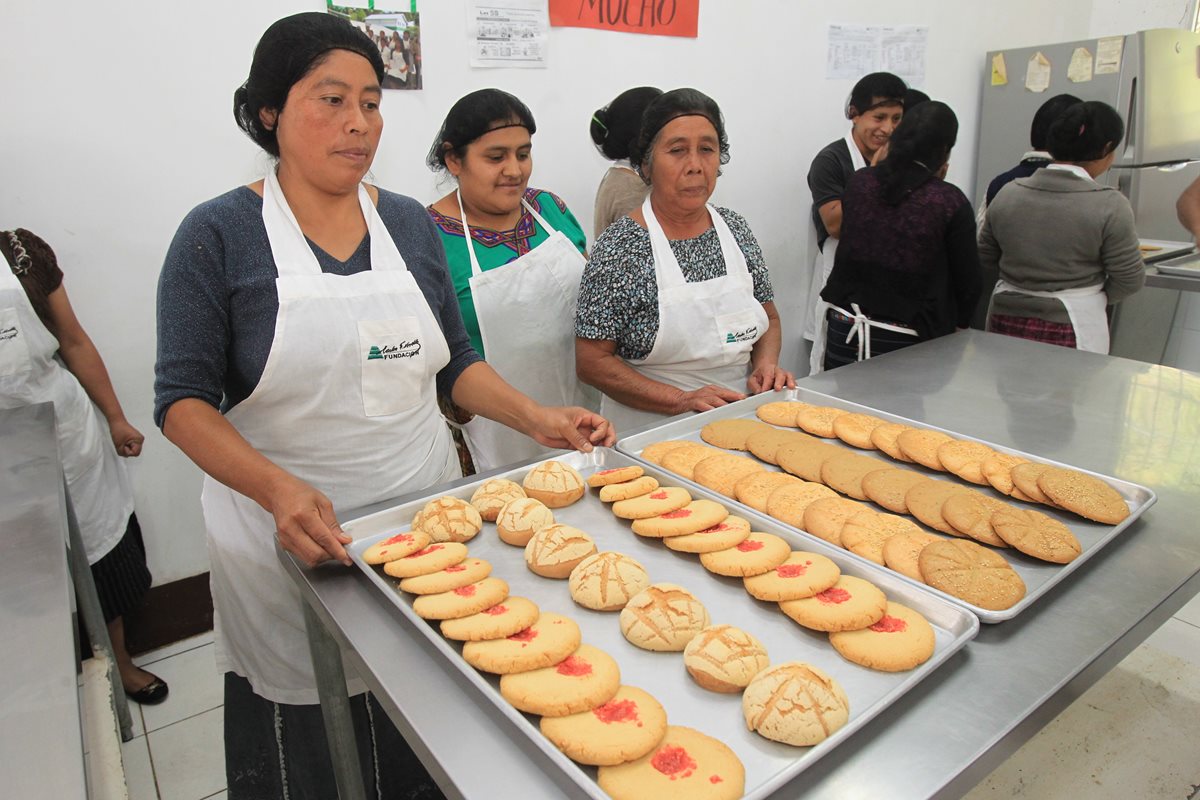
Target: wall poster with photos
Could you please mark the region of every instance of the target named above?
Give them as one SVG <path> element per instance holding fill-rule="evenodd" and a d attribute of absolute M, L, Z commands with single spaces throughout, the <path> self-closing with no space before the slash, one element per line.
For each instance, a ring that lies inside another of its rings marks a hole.
<path fill-rule="evenodd" d="M 381 8 L 374 0 L 364 0 L 360 3 L 336 4 L 327 0 L 327 12 L 348 20 L 367 35 L 379 48 L 385 69 L 382 85 L 384 89 L 405 90 L 419 90 L 423 88 L 423 73 L 421 53 L 421 34 L 417 0 L 382 0 L 390 9 Z M 406 6 L 400 10 L 395 6 Z"/>

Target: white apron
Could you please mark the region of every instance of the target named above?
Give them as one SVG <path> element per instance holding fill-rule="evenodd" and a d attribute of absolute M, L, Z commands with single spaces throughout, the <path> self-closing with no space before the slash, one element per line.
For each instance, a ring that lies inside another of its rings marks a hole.
<path fill-rule="evenodd" d="M 1076 338 L 1076 349 L 1108 355 L 1110 344 L 1110 334 L 1106 311 L 1107 297 L 1103 290 L 1103 284 L 1087 287 L 1055 291 L 1037 291 L 1021 289 L 1000 279 L 993 290 L 992 297 L 999 293 L 1012 293 L 1036 297 L 1057 299 L 1065 307 Z M 990 320 L 991 312 L 990 307 L 987 315 Z"/>
<path fill-rule="evenodd" d="M 595 407 L 595 402 L 575 376 L 574 323 L 577 297 L 585 259 L 561 231 L 554 231 L 526 200 L 521 202 L 550 237 L 529 252 L 504 265 L 484 272 L 479 266 L 460 196 L 456 191 L 472 273 L 469 283 L 487 363 L 491 365 L 508 383 L 541 404 L 554 406 L 575 405 Z M 498 422 L 477 415 L 462 428 L 478 473 L 511 463 L 533 459 L 550 451 L 534 440 Z"/>
<path fill-rule="evenodd" d="M 829 305 L 822 300 L 820 295 L 834 266 L 836 252 L 839 242 L 838 238 L 829 235 L 824 243 L 824 247 L 818 250 L 813 270 L 813 274 L 809 297 L 812 298 L 813 310 L 805 332 L 806 338 L 813 340 L 813 346 L 810 356 L 810 374 L 815 375 L 824 371 L 824 357 L 826 337 L 826 315 Z M 845 139 L 854 171 L 865 168 L 867 164 L 852 136 L 852 132 L 847 132 Z"/>
<path fill-rule="evenodd" d="M 707 208 L 720 244 L 727 274 L 703 282 L 688 282 L 652 209 L 649 196 L 642 205 L 652 249 L 658 293 L 659 327 L 653 348 L 645 359 L 628 361 L 629 365 L 646 377 L 690 392 L 711 383 L 745 393 L 752 347 L 766 332 L 769 322 L 766 312 L 754 295 L 753 281 L 745 257 L 725 221 L 711 204 Z M 599 412 L 623 433 L 665 418 L 669 415 L 635 409 L 604 395 Z"/>
<path fill-rule="evenodd" d="M 132 491 L 124 465 L 114 446 L 107 424 L 77 379 L 55 356 L 60 344 L 38 317 L 17 277 L 0 257 L 0 408 L 13 408 L 33 403 L 54 402 L 58 448 L 71 501 L 77 517 L 83 546 L 90 564 L 95 564 L 121 540 L 134 507 Z"/>
<path fill-rule="evenodd" d="M 337 513 L 450 480 L 460 475 L 452 440 L 436 405 L 435 375 L 449 360 L 449 349 L 434 316 L 364 188 L 359 187 L 359 201 L 369 229 L 371 270 L 346 276 L 323 274 L 272 173 L 265 179 L 262 217 L 278 272 L 276 283 L 279 301 L 274 337 L 261 379 L 250 396 L 230 410 L 225 417 L 263 456 L 326 494 Z M 318 702 L 299 593 L 276 558 L 274 518 L 255 502 L 206 476 L 202 497 L 209 547 L 218 669 L 246 677 L 257 694 L 276 703 L 311 704 Z M 350 691 L 362 691 L 355 680 Z"/>

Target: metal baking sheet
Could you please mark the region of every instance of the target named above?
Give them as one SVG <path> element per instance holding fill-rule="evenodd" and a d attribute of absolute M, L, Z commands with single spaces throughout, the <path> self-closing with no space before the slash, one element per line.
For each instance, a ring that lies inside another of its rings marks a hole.
<path fill-rule="evenodd" d="M 850 701 L 850 721 L 826 741 L 808 749 L 775 743 L 747 730 L 741 710 L 741 694 L 718 694 L 701 689 L 685 671 L 682 654 L 643 651 L 623 639 L 616 612 L 597 612 L 580 607 L 571 600 L 566 580 L 543 579 L 526 569 L 522 548 L 501 543 L 491 522 L 468 545 L 471 555 L 491 562 L 494 575 L 508 581 L 511 595 L 531 598 L 541 609 L 572 617 L 580 626 L 584 641 L 605 650 L 619 662 L 623 683 L 646 689 L 664 705 L 670 724 L 695 728 L 726 743 L 738 754 L 746 769 L 746 798 L 764 798 L 829 752 L 935 670 L 978 633 L 978 619 L 960 606 L 943 600 L 892 573 L 751 511 L 735 512 L 751 521 L 753 528 L 783 536 L 796 549 L 818 552 L 835 560 L 846 574 L 866 578 L 881 588 L 890 599 L 918 610 L 936 631 L 936 653 L 923 665 L 904 673 L 875 672 L 841 659 L 824 634 L 803 629 L 785 616 L 774 603 L 759 602 L 745 592 L 741 580 L 717 576 L 704 569 L 697 556 L 670 551 L 661 542 L 634 536 L 629 522 L 616 518 L 591 488 L 579 502 L 554 512 L 556 520 L 589 532 L 600 551 L 611 550 L 627 554 L 645 565 L 652 581 L 674 583 L 689 589 L 706 605 L 713 623 L 729 623 L 747 630 L 763 642 L 773 664 L 797 660 L 813 664 L 840 681 Z M 397 581 L 361 560 L 363 550 L 379 539 L 409 529 L 412 517 L 428 500 L 446 493 L 433 491 L 427 497 L 342 523 L 344 531 L 356 539 L 348 549 L 355 564 L 371 578 L 383 602 L 393 603 L 435 647 L 514 723 L 515 729 L 528 736 L 591 797 L 606 798 L 595 782 L 597 769 L 574 764 L 539 733 L 537 717 L 517 711 L 500 696 L 498 678 L 472 669 L 461 657 L 461 644 L 442 637 L 437 626 L 414 615 L 411 596 L 397 590 Z M 574 453 L 559 457 L 586 476 L 599 469 L 638 463 L 635 459 L 607 448 L 586 455 Z M 683 485 L 683 480 L 650 464 L 644 469 L 665 485 Z M 520 483 L 535 461 L 499 474 Z M 482 480 L 454 488 L 449 493 L 467 500 Z M 722 499 L 707 489 L 689 487 L 693 495 Z"/>
<path fill-rule="evenodd" d="M 666 423 L 659 427 L 617 440 L 616 450 L 640 459 L 642 449 L 650 443 L 671 439 L 702 441 L 700 431 L 703 426 L 716 420 L 738 418 L 756 418 L 755 411 L 760 405 L 781 400 L 793 400 L 868 414 L 890 421 L 942 432 L 960 439 L 983 442 L 997 451 L 1015 454 L 1042 463 L 1074 469 L 1103 479 L 1118 491 L 1130 507 L 1131 515 L 1115 527 L 1088 521 L 1074 514 L 1038 504 L 1023 503 L 995 492 L 995 496 L 1017 506 L 1035 509 L 1059 520 L 1068 526 L 1081 543 L 1081 555 L 1067 565 L 1056 565 L 1029 557 L 1011 548 L 999 550 L 1023 579 L 1027 590 L 1024 598 L 1009 609 L 995 611 L 981 608 L 897 573 L 897 577 L 927 591 L 968 608 L 985 623 L 998 623 L 1017 616 L 1128 528 L 1158 498 L 1149 488 L 971 437 L 921 421 L 916 421 L 800 387 L 781 393 L 764 393 L 700 414 Z M 966 482 L 949 473 L 937 472 L 913 463 L 894 462 L 884 454 L 852 447 L 836 439 L 822 440 L 855 453 L 877 454 L 888 464 L 921 472 L 934 477 L 960 482 L 965 486 L 987 492 L 988 488 Z M 739 508 L 739 514 L 750 508 L 731 498 L 724 498 L 725 502 Z M 875 563 L 848 551 L 841 552 L 865 564 Z M 692 488 L 700 485 L 676 475 L 675 480 Z M 810 540 L 822 541 L 800 529 L 785 525 L 788 529 L 798 531 Z M 768 470 L 779 471 L 779 467 L 763 463 Z"/>
<path fill-rule="evenodd" d="M 1191 253 L 1195 248 L 1194 242 L 1147 239 L 1139 239 L 1139 248 L 1145 264 L 1151 264 L 1186 253 Z"/>
<path fill-rule="evenodd" d="M 1170 259 L 1155 262 L 1154 266 L 1160 273 L 1187 277 L 1200 278 L 1200 253 L 1193 252 Z"/>

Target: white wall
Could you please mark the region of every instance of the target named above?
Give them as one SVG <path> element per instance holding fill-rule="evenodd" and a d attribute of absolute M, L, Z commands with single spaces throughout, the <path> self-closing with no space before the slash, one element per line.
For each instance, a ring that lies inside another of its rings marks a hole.
<path fill-rule="evenodd" d="M 233 125 L 230 96 L 247 72 L 253 45 L 270 21 L 295 11 L 322 8 L 322 4 L 219 0 L 181 5 L 135 0 L 112 4 L 65 0 L 49 15 L 36 3 L 8 4 L 4 12 L 5 45 L 0 48 L 0 92 L 4 105 L 0 138 L 0 227 L 24 226 L 39 233 L 56 248 L 77 313 L 104 355 L 130 419 L 148 435 L 145 453 L 132 468 L 155 581 L 164 582 L 206 571 L 197 470 L 157 432 L 151 420 L 156 280 L 164 252 L 181 217 L 197 203 L 261 175 L 268 163 Z M 427 91 L 388 93 L 383 107 L 387 125 L 373 174 L 379 184 L 429 202 L 440 193 L 422 161 L 447 107 L 465 92 L 493 84 L 525 99 L 538 118 L 534 183 L 562 195 L 589 231 L 594 191 L 605 166 L 585 133 L 590 113 L 629 85 L 695 86 L 717 98 L 727 117 L 733 156 L 715 198 L 746 216 L 764 248 L 785 322 L 785 357 L 796 356 L 798 332 L 788 321 L 800 309 L 813 248 L 805 174 L 814 153 L 847 129 L 839 113 L 852 82 L 823 79 L 827 24 L 926 25 L 930 30 L 925 90 L 957 109 L 962 124 L 949 178 L 965 188 L 973 184 L 974 145 L 985 51 L 1086 37 L 1092 27 L 1092 0 L 1011 0 L 1003 5 L 922 0 L 888 4 L 853 1 L 821 4 L 788 0 L 701 0 L 700 38 L 693 40 L 562 29 L 552 31 L 550 69 L 484 71 L 467 68 L 464 0 L 420 0 Z"/>
<path fill-rule="evenodd" d="M 1125 34 L 1136 31 L 1158 28 L 1191 28 L 1195 9 L 1195 0 L 1093 0 L 1089 37 L 1098 37 Z"/>

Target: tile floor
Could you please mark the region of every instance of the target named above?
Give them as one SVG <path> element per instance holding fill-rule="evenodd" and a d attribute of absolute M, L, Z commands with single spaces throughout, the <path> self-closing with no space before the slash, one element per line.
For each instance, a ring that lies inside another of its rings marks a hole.
<path fill-rule="evenodd" d="M 222 800 L 226 797 L 222 743 L 222 682 L 215 669 L 211 632 L 169 646 L 134 659 L 171 684 L 171 696 L 160 706 L 142 707 L 131 703 L 136 738 L 122 746 L 130 800 Z M 1086 737 L 1093 724 L 1083 716 L 1102 705 L 1096 698 L 1107 693 L 1128 697 L 1124 682 L 1152 671 L 1155 664 L 1162 664 L 1165 672 L 1178 673 L 1173 657 L 1200 669 L 1200 597 L 1195 598 L 1146 641 L 1140 648 L 969 794 L 971 800 L 996 797 L 1052 797 L 1060 794 L 1044 786 L 1035 790 L 1029 773 L 1040 773 L 1039 765 L 1049 760 L 1065 761 L 1063 754 L 1087 748 Z M 1087 777 L 1089 798 L 1186 798 L 1179 789 L 1200 782 L 1200 770 L 1186 760 L 1180 775 L 1179 764 L 1165 764 L 1162 760 L 1127 758 L 1128 768 L 1110 769 L 1106 775 L 1092 774 Z M 1163 737 L 1182 733 L 1169 718 L 1152 718 L 1149 732 L 1143 731 L 1148 753 Z M 1194 742 L 1198 729 L 1193 715 L 1187 738 Z M 1166 685 L 1166 692 L 1193 690 Z M 1131 780 L 1140 788 L 1129 795 Z"/>

